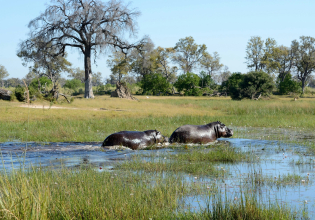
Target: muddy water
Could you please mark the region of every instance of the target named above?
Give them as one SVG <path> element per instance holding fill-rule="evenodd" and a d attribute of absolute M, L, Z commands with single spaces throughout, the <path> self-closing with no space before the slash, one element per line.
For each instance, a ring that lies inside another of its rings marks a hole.
<path fill-rule="evenodd" d="M 303 132 L 303 136 L 300 130 L 294 129 L 293 132 L 279 128 L 275 129 L 257 129 L 256 133 L 253 129 L 243 128 L 238 128 L 237 137 L 243 136 L 244 138 L 219 139 L 219 142 L 226 143 L 235 148 L 241 151 L 250 151 L 257 158 L 257 162 L 253 163 L 221 164 L 217 164 L 218 169 L 226 169 L 229 174 L 223 179 L 196 177 L 187 175 L 186 180 L 205 187 L 210 184 L 216 184 L 221 188 L 222 193 L 226 193 L 233 198 L 238 199 L 241 189 L 248 185 L 252 192 L 256 193 L 258 199 L 272 201 L 276 200 L 281 203 L 285 203 L 297 210 L 307 210 L 311 218 L 315 217 L 315 158 L 311 156 L 307 155 L 307 151 L 303 144 L 290 144 L 280 141 L 290 137 L 289 141 L 306 139 L 311 142 L 314 142 L 315 138 L 311 132 Z M 147 154 L 165 155 L 165 153 L 179 153 L 179 150 L 167 148 L 155 150 L 142 150 L 138 151 L 126 150 L 105 150 L 101 149 L 101 143 L 22 143 L 8 142 L 0 144 L 3 165 L 0 168 L 8 170 L 32 166 L 75 167 L 83 165 L 91 165 L 98 169 L 102 166 L 102 171 L 114 169 L 116 164 L 121 161 L 125 160 L 136 154 L 145 156 Z M 302 177 L 301 182 L 286 185 L 280 187 L 275 184 L 269 183 L 257 186 L 252 184 L 252 177 L 257 173 L 263 176 L 275 179 L 282 175 L 291 174 L 296 174 Z M 207 195 L 200 195 L 186 198 L 185 202 L 192 211 L 207 207 Z M 277 141 L 269 139 L 277 136 Z M 256 139 L 244 139 L 250 137 Z"/>

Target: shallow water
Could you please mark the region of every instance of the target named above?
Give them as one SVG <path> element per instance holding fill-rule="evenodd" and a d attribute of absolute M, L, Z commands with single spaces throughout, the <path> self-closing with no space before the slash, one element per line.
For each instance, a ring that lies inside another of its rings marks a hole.
<path fill-rule="evenodd" d="M 186 175 L 186 181 L 193 182 L 200 185 L 206 189 L 208 185 L 214 183 L 219 186 L 223 194 L 225 193 L 232 198 L 238 199 L 241 190 L 252 181 L 254 173 L 277 179 L 280 175 L 293 174 L 300 175 L 304 181 L 279 187 L 275 184 L 268 184 L 256 186 L 252 186 L 251 190 L 258 198 L 264 201 L 268 198 L 271 202 L 276 200 L 281 203 L 285 203 L 298 210 L 307 209 L 311 218 L 315 216 L 315 185 L 313 180 L 315 177 L 315 158 L 306 154 L 306 148 L 298 144 L 290 144 L 279 141 L 269 140 L 249 139 L 231 138 L 229 139 L 219 139 L 219 143 L 225 143 L 241 151 L 250 151 L 257 158 L 257 162 L 253 163 L 217 164 L 218 169 L 226 169 L 229 174 L 222 179 L 208 178 Z M 18 169 L 22 167 L 39 166 L 45 167 L 48 166 L 61 167 L 59 166 L 74 167 L 85 165 L 91 165 L 101 171 L 114 169 L 116 164 L 121 161 L 128 159 L 133 155 L 144 155 L 149 154 L 164 155 L 168 153 L 177 153 L 181 152 L 175 148 L 165 148 L 154 150 L 141 150 L 137 151 L 127 150 L 105 150 L 100 147 L 101 143 L 96 142 L 86 143 L 79 143 L 75 142 L 69 143 L 22 143 L 9 142 L 0 144 L 0 148 L 2 156 L 3 168 L 7 170 Z M 188 205 L 190 210 L 193 211 L 206 207 L 208 195 L 198 195 L 185 198 L 184 202 Z M 273 129 L 271 132 L 276 133 Z"/>

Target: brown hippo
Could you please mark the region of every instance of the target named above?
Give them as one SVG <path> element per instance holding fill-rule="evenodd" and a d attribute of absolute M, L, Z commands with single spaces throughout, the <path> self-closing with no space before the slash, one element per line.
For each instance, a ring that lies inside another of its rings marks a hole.
<path fill-rule="evenodd" d="M 206 144 L 214 141 L 221 137 L 231 137 L 233 134 L 233 130 L 228 128 L 223 124 L 221 122 L 217 121 L 218 122 L 214 122 L 204 125 L 184 125 L 178 128 L 174 131 L 169 139 L 170 144 L 171 143 L 185 143 L 202 144 Z"/>
<path fill-rule="evenodd" d="M 146 131 L 122 131 L 109 135 L 104 141 L 102 145 L 102 147 L 116 146 L 122 146 L 130 148 L 134 150 L 139 149 L 143 149 L 147 147 L 151 146 L 155 144 L 166 142 L 168 141 L 168 138 L 163 136 L 159 131 L 155 130 L 148 130 Z"/>

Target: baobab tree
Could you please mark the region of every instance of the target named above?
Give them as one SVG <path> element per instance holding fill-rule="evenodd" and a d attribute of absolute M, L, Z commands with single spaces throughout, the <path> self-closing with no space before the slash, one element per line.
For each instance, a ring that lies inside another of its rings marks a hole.
<path fill-rule="evenodd" d="M 130 9 L 128 5 L 119 0 L 112 0 L 105 2 L 98 0 L 52 0 L 51 3 L 43 13 L 36 18 L 30 21 L 28 26 L 30 29 L 30 38 L 21 43 L 21 50 L 32 50 L 34 39 L 40 39 L 41 42 L 44 42 L 42 49 L 46 50 L 48 45 L 56 52 L 56 56 L 66 54 L 66 48 L 77 48 L 84 56 L 85 80 L 85 98 L 94 98 L 92 87 L 92 76 L 91 63 L 92 53 L 94 56 L 94 61 L 98 54 L 104 52 L 109 49 L 117 48 L 124 52 L 129 49 L 139 46 L 145 38 L 133 44 L 129 44 L 125 38 L 128 33 L 130 37 L 134 37 L 137 31 L 136 28 L 137 25 L 135 20 L 141 13 L 135 9 Z"/>

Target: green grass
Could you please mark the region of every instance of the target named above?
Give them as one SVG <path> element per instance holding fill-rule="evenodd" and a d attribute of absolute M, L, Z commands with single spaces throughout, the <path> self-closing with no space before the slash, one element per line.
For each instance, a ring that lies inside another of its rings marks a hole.
<path fill-rule="evenodd" d="M 123 130 L 141 130 L 156 129 L 161 131 L 164 135 L 169 136 L 178 127 L 185 124 L 204 124 L 219 120 L 228 126 L 233 127 L 257 127 L 313 129 L 315 128 L 315 102 L 310 98 L 299 99 L 295 102 L 288 98 L 257 101 L 246 100 L 240 101 L 233 101 L 227 98 L 187 97 L 151 97 L 148 99 L 142 96 L 138 97 L 141 102 L 111 98 L 107 96 L 97 96 L 95 100 L 76 99 L 74 103 L 68 104 L 63 103 L 52 106 L 71 109 L 42 109 L 43 105 L 49 106 L 49 103 L 44 103 L 38 102 L 31 105 L 37 105 L 37 108 L 28 109 L 19 107 L 21 103 L 14 102 L 0 101 L 0 141 L 3 142 L 14 140 L 23 141 L 43 141 L 47 142 L 66 141 L 103 141 L 108 134 Z M 242 133 L 235 132 L 234 137 L 241 137 Z"/>
<path fill-rule="evenodd" d="M 173 176 L 163 177 L 160 175 L 151 176 L 144 174 L 139 175 L 131 173 L 119 173 L 98 172 L 91 169 L 83 170 L 85 169 L 71 170 L 67 169 L 55 170 L 47 169 L 49 170 L 32 170 L 28 172 L 15 171 L 8 175 L 2 174 L 0 181 L 0 192 L 1 196 L 0 205 L 0 218 L 7 219 L 117 219 L 138 219 L 161 218 L 165 215 L 170 216 L 177 210 L 179 199 L 186 194 L 186 187 L 181 183 L 180 179 Z"/>
<path fill-rule="evenodd" d="M 246 174 L 246 176 L 243 176 L 245 183 L 246 183 L 250 186 L 255 188 L 256 187 L 266 186 L 271 187 L 278 187 L 295 186 L 299 186 L 302 184 L 309 184 L 311 183 L 308 175 L 307 176 L 303 178 L 303 177 L 297 174 L 283 174 L 275 176 L 269 176 L 263 175 L 261 171 L 257 172 L 251 173 Z"/>
<path fill-rule="evenodd" d="M 205 149 L 193 147 L 193 148 L 187 150 L 187 152 L 174 155 L 170 156 L 178 160 L 193 162 L 217 162 L 224 163 L 247 162 L 255 162 L 259 161 L 258 159 L 253 156 L 250 152 L 241 152 L 236 150 L 236 149 L 229 146 L 221 145 L 211 145 L 207 148 L 203 148 Z M 185 145 L 184 148 L 186 147 Z"/>
<path fill-rule="evenodd" d="M 169 171 L 177 173 L 178 172 L 182 172 L 187 174 L 202 175 L 212 176 L 217 177 L 226 175 L 229 171 L 222 168 L 217 169 L 215 164 L 220 163 L 252 162 L 257 162 L 257 160 L 250 152 L 240 152 L 233 148 L 232 147 L 220 144 L 205 146 L 194 146 L 188 147 L 187 145 L 179 146 L 175 146 L 171 147 L 177 152 L 175 154 L 167 153 L 151 153 L 145 156 L 145 161 L 142 156 L 136 155 L 131 158 L 131 160 L 125 161 L 119 164 L 118 169 L 127 170 L 138 170 L 152 172 L 164 172 Z"/>
<path fill-rule="evenodd" d="M 206 188 L 205 184 L 195 184 L 183 181 L 181 175 L 161 172 L 157 172 L 153 175 L 146 172 L 137 173 L 120 171 L 108 172 L 99 172 L 90 168 L 81 168 L 74 170 L 69 169 L 33 168 L 27 171 L 17 170 L 7 174 L 3 171 L 0 175 L 0 218 L 7 219 L 25 219 L 29 220 L 38 219 L 44 220 L 49 219 L 292 219 L 293 212 L 284 205 L 280 205 L 276 202 L 270 202 L 265 203 L 256 199 L 255 195 L 248 193 L 240 193 L 237 199 L 233 199 L 221 193 L 218 186 L 212 184 L 210 189 Z M 188 196 L 201 194 L 208 197 L 207 207 L 194 213 L 187 211 L 184 200 Z"/>
<path fill-rule="evenodd" d="M 300 216 L 293 212 L 289 207 L 285 205 L 281 205 L 277 203 L 263 203 L 257 200 L 257 198 L 252 195 L 242 193 L 238 198 L 236 197 L 233 199 L 227 197 L 223 198 L 221 196 L 215 195 L 210 196 L 210 201 L 205 209 L 201 210 L 200 212 L 194 213 L 191 212 L 187 214 L 181 216 L 177 219 L 192 219 L 231 220 L 261 220 L 270 219 L 274 220 L 285 219 L 299 219 Z M 305 213 L 305 219 L 308 219 Z"/>

